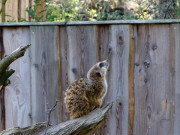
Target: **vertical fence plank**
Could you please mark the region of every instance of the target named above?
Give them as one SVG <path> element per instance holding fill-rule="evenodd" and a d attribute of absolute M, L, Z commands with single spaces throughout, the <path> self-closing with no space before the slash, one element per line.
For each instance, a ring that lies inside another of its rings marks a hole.
<path fill-rule="evenodd" d="M 7 0 L 5 7 L 5 15 L 9 15 L 5 17 L 5 21 L 7 22 L 8 21 L 18 21 L 18 0 Z"/>
<path fill-rule="evenodd" d="M 6 87 L 5 94 L 5 99 L 6 119 L 6 128 L 15 127 L 23 127 L 31 125 L 29 116 L 30 112 L 30 79 L 29 58 L 29 51 L 27 51 L 23 57 L 17 60 L 10 65 L 10 68 L 14 69 L 16 72 L 10 77 L 11 83 L 10 85 Z M 11 53 L 20 46 L 24 46 L 28 44 L 30 44 L 30 38 L 29 31 L 28 27 L 24 27 L 22 28 L 4 28 L 3 33 L 3 38 L 5 50 L 5 54 L 7 55 Z"/>
<path fill-rule="evenodd" d="M 69 115 L 67 113 L 66 108 L 65 110 L 64 97 L 65 91 L 68 86 L 68 57 L 67 59 L 68 51 L 67 53 L 68 45 L 68 38 L 67 31 L 66 27 L 62 26 L 59 28 L 60 32 L 59 30 L 60 45 L 59 50 L 60 48 L 59 52 L 60 50 L 60 56 L 59 56 L 61 61 L 60 64 L 60 84 L 61 82 L 60 89 L 60 97 L 61 95 L 60 99 L 61 103 L 60 103 L 61 105 L 59 107 L 60 114 L 61 116 L 60 121 L 65 121 L 69 120 Z"/>
<path fill-rule="evenodd" d="M 134 135 L 144 134 L 161 135 L 169 135 L 173 133 L 173 120 L 171 116 L 173 115 L 171 111 L 173 108 L 172 102 L 173 100 L 172 93 L 170 85 L 171 81 L 170 64 L 170 32 L 169 25 L 140 25 L 135 28 L 135 75 L 134 81 L 135 95 L 135 114 L 134 131 Z"/>
<path fill-rule="evenodd" d="M 28 13 L 25 11 L 27 7 L 28 10 L 29 8 L 29 0 L 21 0 L 21 20 L 23 18 L 27 20 L 28 22 L 29 18 Z M 19 10 L 19 9 L 18 8 L 18 10 Z"/>
<path fill-rule="evenodd" d="M 117 135 L 121 134 L 123 135 L 127 135 L 128 121 L 128 69 L 129 47 L 129 29 L 128 25 L 116 26 L 118 25 L 111 25 L 108 32 L 109 36 L 110 37 L 105 37 L 105 39 L 109 38 L 109 44 L 106 50 L 107 50 L 106 54 L 110 62 L 109 72 L 110 72 L 108 76 L 109 80 L 108 85 L 108 92 L 106 98 L 106 103 L 109 102 L 114 102 L 112 109 L 109 113 L 109 117 L 106 124 L 105 128 L 103 129 L 104 131 L 100 134 L 109 135 Z M 102 52 L 102 56 L 104 57 L 103 54 Z M 106 34 L 107 36 L 107 31 Z"/>
<path fill-rule="evenodd" d="M 175 89 L 175 107 L 174 122 L 174 135 L 179 135 L 180 131 L 179 124 L 180 126 L 180 81 L 179 83 L 180 79 L 180 60 L 179 62 L 180 54 L 180 37 L 179 39 L 180 35 L 180 24 L 174 24 L 173 26 L 175 38 L 174 41 L 175 39 L 175 87 L 174 85 Z"/>
<path fill-rule="evenodd" d="M 55 103 L 56 100 L 58 100 L 59 81 L 58 76 L 58 65 L 57 44 L 57 26 L 31 26 L 30 28 L 31 36 L 31 40 L 32 44 L 31 49 L 31 72 L 32 82 L 31 80 L 32 88 L 32 123 L 34 124 L 38 122 L 46 121 L 47 104 L 48 102 L 49 107 L 52 107 Z M 57 109 L 52 113 L 51 118 L 51 123 L 55 123 L 59 122 L 58 109 Z"/>
<path fill-rule="evenodd" d="M 99 26 L 98 31 L 99 48 L 97 49 L 100 49 L 100 60 L 103 60 L 110 59 L 111 49 L 110 51 L 109 42 L 109 25 L 104 25 L 106 26 Z M 111 62 L 110 60 L 109 62 Z"/>
<path fill-rule="evenodd" d="M 169 25 L 170 27 L 169 26 L 170 32 L 169 30 L 170 44 L 170 90 L 169 94 L 170 94 L 169 96 L 171 97 L 170 100 L 171 109 L 169 113 L 170 113 L 170 116 L 169 116 L 171 120 L 171 127 L 172 129 L 171 134 L 174 134 L 174 124 L 175 108 L 175 94 L 174 96 L 175 92 L 175 36 L 174 25 Z"/>
<path fill-rule="evenodd" d="M 66 27 L 60 27 L 60 53 L 61 65 L 60 70 L 61 68 L 61 74 L 60 78 L 61 82 L 61 88 L 60 90 L 62 95 L 61 97 L 62 105 L 60 109 L 63 114 L 62 119 L 62 121 L 65 121 L 69 119 L 69 114 L 67 114 L 64 103 L 63 98 L 64 100 L 64 96 L 65 90 L 66 90 L 68 85 L 77 79 L 81 78 L 82 77 L 86 77 L 88 70 L 97 62 L 97 58 L 96 47 L 97 47 L 96 40 L 96 27 L 94 26 L 78 26 L 80 27 L 73 26 L 70 26 Z"/>
<path fill-rule="evenodd" d="M 134 32 L 133 25 L 129 25 L 129 37 L 130 41 L 129 50 L 129 59 L 128 74 L 128 81 L 129 97 L 129 110 L 128 114 L 129 112 L 128 121 L 128 135 L 133 135 L 134 121 L 135 105 L 134 90 L 134 60 L 135 54 L 134 39 Z"/>
<path fill-rule="evenodd" d="M 0 106 L 1 104 L 0 108 L 1 112 L 0 113 L 1 116 L 0 121 L 1 119 L 0 127 L 0 131 L 7 129 L 6 128 L 6 124 L 5 111 L 5 88 L 2 88 L 0 94 Z"/>
<path fill-rule="evenodd" d="M 73 26 L 69 26 L 67 27 L 68 43 L 68 75 L 69 83 L 72 83 L 73 81 L 82 77 L 86 77 L 88 70 L 97 62 L 96 49 L 96 27 L 94 26 L 78 26 L 80 27 Z"/>
<path fill-rule="evenodd" d="M 129 49 L 129 26 L 127 25 L 123 25 L 121 26 L 111 26 L 110 35 L 110 47 L 112 47 L 112 55 L 111 60 L 112 62 L 110 66 L 111 76 L 110 80 L 109 89 L 112 93 L 110 98 L 112 102 L 113 101 L 114 101 L 114 105 L 111 113 L 109 126 L 112 128 L 108 129 L 111 131 L 110 134 L 115 134 L 112 132 L 116 131 L 116 135 L 122 134 L 123 135 L 127 135 L 128 127 L 128 69 Z M 113 123 L 116 123 L 116 126 L 113 125 Z"/>
<path fill-rule="evenodd" d="M 5 15 L 12 15 L 12 3 L 11 5 L 12 0 L 10 0 L 6 2 L 5 9 Z M 5 19 L 5 21 L 9 20 L 11 17 L 10 16 L 6 16 Z"/>
<path fill-rule="evenodd" d="M 98 32 L 97 30 L 98 36 L 97 35 L 98 39 L 98 45 L 99 43 L 98 47 L 100 48 L 97 48 L 99 53 L 100 53 L 99 60 L 100 58 L 100 61 L 108 59 L 109 60 L 110 60 L 111 55 L 109 54 L 111 54 L 111 50 L 109 46 L 109 25 L 106 25 L 102 26 L 98 26 Z M 106 135 L 108 130 L 109 130 L 107 124 L 108 126 L 108 122 L 107 121 L 100 131 L 97 132 L 96 135 Z M 109 89 L 109 85 L 108 87 L 108 91 L 106 96 L 104 100 L 104 104 L 108 103 L 108 96 L 110 92 Z M 111 81 L 110 80 L 110 71 L 108 70 L 106 77 L 107 78 L 107 82 Z M 109 61 L 109 64 L 111 65 L 111 61 Z"/>
<path fill-rule="evenodd" d="M 17 22 L 23 18 L 27 20 L 28 22 L 29 20 L 29 16 L 27 12 L 25 11 L 27 7 L 28 8 L 28 10 L 31 5 L 28 4 L 34 0 L 7 0 L 5 7 L 5 19 L 6 23 L 8 21 L 15 21 Z M 2 22 L 2 20 L 0 17 L 0 22 Z M 0 3 L 0 9 L 2 5 L 2 4 L 1 5 Z M 2 3 L 2 0 L 1 1 L 1 3 Z M 1 14 L 0 16 L 1 18 Z"/>
<path fill-rule="evenodd" d="M 0 125 L 0 131 L 5 130 L 5 89 L 3 88 L 0 93 L 0 122 L 1 120 Z M 5 51 L 4 53 L 5 50 L 4 49 L 3 34 L 3 27 L 1 27 L 0 30 L 0 60 L 3 59 L 4 55 Z"/>

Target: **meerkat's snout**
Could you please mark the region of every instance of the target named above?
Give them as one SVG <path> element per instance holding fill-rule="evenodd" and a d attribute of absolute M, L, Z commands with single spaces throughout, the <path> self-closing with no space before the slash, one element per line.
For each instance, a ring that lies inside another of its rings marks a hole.
<path fill-rule="evenodd" d="M 106 60 L 103 61 L 99 63 L 99 67 L 102 68 L 108 69 L 109 65 L 108 61 Z"/>

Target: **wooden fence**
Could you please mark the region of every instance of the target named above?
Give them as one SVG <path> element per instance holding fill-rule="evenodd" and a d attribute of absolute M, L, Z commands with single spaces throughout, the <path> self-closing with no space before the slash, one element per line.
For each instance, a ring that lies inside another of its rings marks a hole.
<path fill-rule="evenodd" d="M 59 100 L 58 107 L 51 117 L 51 122 L 55 124 L 69 119 L 63 102 L 64 94 L 68 84 L 81 77 L 85 77 L 89 68 L 97 62 L 108 58 L 110 61 L 110 69 L 107 76 L 108 82 L 108 92 L 105 98 L 105 104 L 109 102 L 115 102 L 112 108 L 109 112 L 109 116 L 105 125 L 96 135 L 179 135 L 180 131 L 180 59 L 180 21 L 175 19 L 173 24 L 171 21 L 163 20 L 165 21 L 120 21 L 69 23 L 65 25 L 62 23 L 42 23 L 0 24 L 0 45 L 4 50 L 5 54 L 9 54 L 20 45 L 22 46 L 32 43 L 31 48 L 26 53 L 24 57 L 11 64 L 10 68 L 17 70 L 11 77 L 11 84 L 5 89 L 5 118 L 6 128 L 15 127 L 19 126 L 24 127 L 39 122 L 46 121 L 47 102 L 51 108 L 57 99 Z"/>

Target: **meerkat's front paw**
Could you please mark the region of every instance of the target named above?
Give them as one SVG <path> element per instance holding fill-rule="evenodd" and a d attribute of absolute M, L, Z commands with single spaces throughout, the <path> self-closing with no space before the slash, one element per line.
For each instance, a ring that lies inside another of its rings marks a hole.
<path fill-rule="evenodd" d="M 96 106 L 97 108 L 101 108 L 102 106 L 102 101 L 98 101 Z"/>
<path fill-rule="evenodd" d="M 93 109 L 94 110 L 98 107 L 94 106 Z"/>

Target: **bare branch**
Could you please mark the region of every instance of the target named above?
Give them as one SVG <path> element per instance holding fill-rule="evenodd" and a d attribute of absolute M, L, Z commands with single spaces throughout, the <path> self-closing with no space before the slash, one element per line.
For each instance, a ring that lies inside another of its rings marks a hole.
<path fill-rule="evenodd" d="M 28 45 L 24 47 L 20 47 L 18 48 L 13 52 L 9 55 L 3 58 L 0 62 L 0 74 L 2 74 L 8 67 L 12 62 L 21 57 L 24 56 L 26 49 L 29 48 L 30 45 Z"/>
<path fill-rule="evenodd" d="M 87 115 L 79 118 L 77 119 L 67 121 L 48 128 L 46 133 L 52 135 L 82 135 L 86 134 L 87 135 L 91 135 L 97 131 L 98 129 L 102 127 L 105 122 L 105 115 L 110 108 L 111 108 L 113 103 L 109 103 L 109 104 L 105 106 L 102 108 L 98 108 L 93 111 Z M 36 125 L 31 127 L 23 128 L 16 128 L 4 131 L 1 133 L 0 134 L 1 135 L 9 135 L 13 133 L 13 135 L 17 135 L 21 134 L 26 135 L 44 135 L 44 130 L 46 129 L 47 123 L 40 123 Z M 54 110 L 53 108 L 52 110 Z"/>
<path fill-rule="evenodd" d="M 24 47 L 20 47 L 13 52 L 9 55 L 3 58 L 0 62 L 0 87 L 1 85 L 5 86 L 9 84 L 10 82 L 10 80 L 8 79 L 15 71 L 12 69 L 9 70 L 8 68 L 11 63 L 17 59 L 23 56 L 24 56 L 25 53 L 27 49 L 27 47 L 28 49 L 30 45 L 28 45 Z"/>
<path fill-rule="evenodd" d="M 55 110 L 58 102 L 56 99 L 55 105 L 51 108 L 50 107 L 50 110 L 48 106 L 47 119 L 47 123 L 45 131 L 45 134 L 44 135 L 48 134 L 47 133 L 48 126 L 50 125 L 50 120 L 51 112 Z"/>

